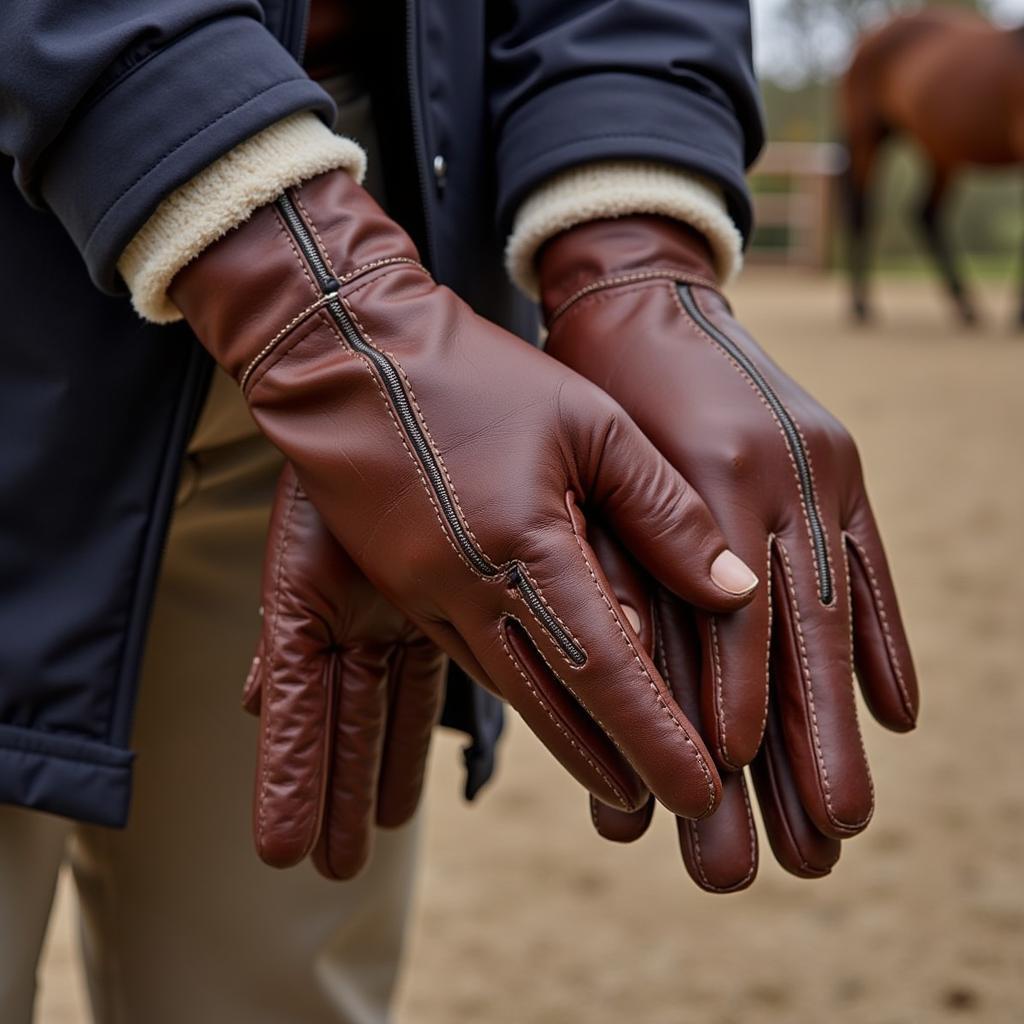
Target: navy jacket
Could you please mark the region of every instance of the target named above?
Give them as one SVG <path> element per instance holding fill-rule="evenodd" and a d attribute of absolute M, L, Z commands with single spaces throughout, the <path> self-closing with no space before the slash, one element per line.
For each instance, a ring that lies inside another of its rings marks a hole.
<path fill-rule="evenodd" d="M 39 0 L 6 0 L 0 6 L 0 157 L 10 172 L 0 179 L 0 799 L 103 824 L 123 824 L 129 805 L 131 720 L 140 654 L 182 454 L 205 393 L 211 367 L 185 326 L 153 327 L 132 314 L 116 272 L 117 256 L 164 196 L 237 143 L 294 111 L 311 110 L 331 123 L 332 101 L 300 68 L 307 0 L 109 0 L 102 4 Z M 519 202 L 548 176 L 582 162 L 613 158 L 651 158 L 700 172 L 721 184 L 735 222 L 747 233 L 751 214 L 742 174 L 761 146 L 761 121 L 751 65 L 749 11 L 745 0 L 376 0 L 355 3 L 365 37 L 362 72 L 374 97 L 392 211 L 416 239 L 435 275 L 489 316 L 530 337 L 534 312 L 513 295 L 501 268 L 500 247 Z M 447 720 L 471 734 L 469 790 L 477 788 L 490 772 L 501 715 L 495 703 L 463 678 L 450 681 Z"/>

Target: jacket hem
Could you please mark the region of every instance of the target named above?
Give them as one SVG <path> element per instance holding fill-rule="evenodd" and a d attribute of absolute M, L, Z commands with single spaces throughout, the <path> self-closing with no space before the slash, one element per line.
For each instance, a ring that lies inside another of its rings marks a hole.
<path fill-rule="evenodd" d="M 0 803 L 14 804 L 99 825 L 121 827 L 126 822 L 130 800 L 132 752 L 85 738 L 0 724 Z"/>

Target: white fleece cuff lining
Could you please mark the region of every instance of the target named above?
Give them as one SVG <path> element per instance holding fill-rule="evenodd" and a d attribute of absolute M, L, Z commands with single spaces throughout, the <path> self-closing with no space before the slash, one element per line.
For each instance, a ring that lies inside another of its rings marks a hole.
<path fill-rule="evenodd" d="M 343 169 L 361 183 L 366 167 L 366 154 L 354 140 L 335 135 L 313 113 L 301 112 L 282 120 L 236 146 L 164 199 L 124 250 L 117 266 L 131 293 L 133 305 L 142 317 L 158 324 L 182 320 L 182 315 L 165 294 L 176 273 L 216 240 L 246 220 L 258 208 L 274 200 L 285 189 L 333 169 Z"/>
<path fill-rule="evenodd" d="M 668 164 L 633 161 L 604 161 L 574 168 L 554 176 L 532 192 L 519 208 L 505 250 L 506 269 L 514 283 L 534 300 L 540 296 L 534 260 L 543 244 L 562 231 L 592 220 L 636 214 L 656 214 L 680 220 L 704 235 L 712 248 L 719 280 L 724 286 L 734 278 L 742 266 L 743 237 L 731 219 L 719 189 L 698 176 Z"/>

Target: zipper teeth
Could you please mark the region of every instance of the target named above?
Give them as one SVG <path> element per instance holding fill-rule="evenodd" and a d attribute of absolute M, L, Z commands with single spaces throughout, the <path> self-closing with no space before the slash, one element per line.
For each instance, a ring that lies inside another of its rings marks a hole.
<path fill-rule="evenodd" d="M 284 192 L 275 203 L 284 217 L 290 230 L 314 273 L 320 286 L 325 293 L 336 292 L 340 284 L 328 268 L 305 223 L 299 214 L 289 194 Z"/>
<path fill-rule="evenodd" d="M 501 572 L 480 550 L 469 536 L 459 516 L 440 467 L 415 415 L 403 382 L 395 366 L 385 355 L 365 341 L 340 300 L 334 297 L 325 305 L 350 346 L 371 361 L 379 373 L 401 422 L 426 472 L 445 518 L 461 550 L 473 566 L 484 576 L 493 578 Z M 530 609 L 563 650 L 573 664 L 580 665 L 586 663 L 586 653 L 573 639 L 546 606 L 531 584 L 519 563 L 513 563 L 506 573 L 507 582 L 518 590 Z M 284 193 L 276 204 L 326 295 L 335 295 L 339 286 L 289 195 Z"/>
<path fill-rule="evenodd" d="M 362 339 L 340 301 L 332 300 L 326 306 L 352 348 L 370 359 L 378 370 L 404 427 L 428 475 L 445 517 L 461 549 L 477 570 L 489 578 L 500 572 L 481 552 L 468 535 L 458 515 L 439 466 L 414 414 L 403 384 L 394 366 L 389 359 Z"/>
<path fill-rule="evenodd" d="M 823 526 L 819 515 L 809 457 L 796 423 L 772 387 L 756 365 L 736 343 L 710 321 L 700 309 L 688 284 L 677 284 L 677 289 L 686 310 L 705 332 L 739 364 L 754 382 L 775 414 L 782 428 L 796 465 L 814 551 L 821 603 L 831 605 L 834 595 L 834 587 Z"/>
<path fill-rule="evenodd" d="M 573 664 L 581 667 L 587 660 L 586 653 L 554 616 L 541 599 L 527 578 L 521 566 L 516 562 L 509 571 L 507 578 L 508 582 L 516 587 L 535 616 L 539 619 L 546 630 L 551 634 Z"/>
<path fill-rule="evenodd" d="M 371 360 L 380 375 L 406 433 L 427 473 L 444 515 L 461 549 L 474 567 L 485 576 L 493 577 L 500 571 L 479 550 L 468 535 L 455 509 L 453 500 L 445 484 L 441 470 L 414 414 L 403 383 L 395 367 L 383 353 L 365 342 L 339 299 L 335 298 L 326 303 L 326 307 L 352 348 Z M 322 288 L 328 294 L 337 293 L 339 282 L 329 270 L 305 222 L 299 214 L 290 196 L 286 192 L 277 201 L 277 205 Z"/>

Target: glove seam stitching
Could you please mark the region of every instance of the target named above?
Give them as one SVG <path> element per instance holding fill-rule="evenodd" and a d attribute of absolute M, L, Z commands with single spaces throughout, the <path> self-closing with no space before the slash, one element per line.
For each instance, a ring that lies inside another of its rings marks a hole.
<path fill-rule="evenodd" d="M 567 727 L 553 711 L 549 703 L 540 694 L 510 648 L 504 635 L 503 623 L 509 619 L 516 622 L 526 631 L 518 617 L 510 613 L 506 613 L 499 622 L 498 627 L 499 640 L 509 660 L 545 713 L 588 766 L 595 771 L 616 797 L 622 807 L 628 809 L 628 803 L 619 788 L 608 776 L 605 771 L 591 758 L 581 744 L 576 741 Z M 538 651 L 542 659 L 562 685 L 566 685 L 557 674 L 542 653 Z M 566 688 L 580 704 L 578 698 L 568 686 Z"/>
<path fill-rule="evenodd" d="M 730 886 L 726 887 L 713 884 L 708 877 L 704 867 L 698 822 L 686 821 L 685 827 L 692 841 L 697 869 L 702 887 L 709 891 L 721 893 L 744 887 L 751 879 L 756 871 L 756 838 L 749 799 L 745 785 L 741 782 L 741 788 L 746 806 L 748 830 L 748 849 L 750 866 L 745 876 Z M 661 621 L 662 616 L 659 604 L 653 603 L 652 610 L 655 627 L 655 642 L 659 656 L 658 667 L 670 689 L 673 690 L 668 660 L 664 644 L 664 628 Z"/>
<path fill-rule="evenodd" d="M 611 732 L 604 723 L 585 703 L 573 687 L 558 674 L 549 660 L 538 645 L 534 644 L 535 651 L 559 683 L 564 687 L 583 710 L 598 726 L 605 737 L 620 753 L 628 763 L 629 759 Z M 502 617 L 514 619 L 523 629 L 532 640 L 532 636 L 525 629 L 518 617 L 514 613 L 505 612 Z M 624 801 L 623 806 L 627 806 Z"/>
<path fill-rule="evenodd" d="M 807 858 L 793 830 L 789 819 L 784 810 L 784 802 L 778 782 L 776 769 L 772 757 L 765 753 L 765 764 L 768 777 L 768 783 L 772 791 L 776 807 L 779 811 L 779 819 L 789 841 L 799 860 L 799 867 L 803 870 L 818 877 L 825 877 L 830 872 L 813 866 Z"/>
<path fill-rule="evenodd" d="M 262 361 L 270 355 L 275 347 L 286 335 L 334 297 L 330 295 L 323 295 L 297 314 L 278 331 L 276 335 L 251 359 L 239 381 L 239 387 L 244 390 L 250 377 Z"/>
<path fill-rule="evenodd" d="M 762 712 L 759 727 L 759 742 L 763 738 L 767 722 L 770 680 L 771 629 L 773 621 L 771 567 L 771 546 L 774 535 L 769 535 L 766 546 L 766 564 L 764 578 L 766 582 L 767 620 L 764 666 L 764 678 Z M 717 625 L 718 616 L 710 616 L 712 639 L 713 660 L 716 678 L 716 706 L 719 711 L 721 734 L 721 743 L 716 745 L 719 756 L 726 767 L 739 771 L 743 765 L 735 765 L 724 750 L 727 745 L 724 715 L 722 710 L 724 706 L 720 657 L 720 649 Z"/>
<path fill-rule="evenodd" d="M 774 623 L 773 592 L 773 575 L 771 570 L 772 550 L 774 539 L 774 534 L 770 534 L 766 542 L 765 565 L 766 597 L 768 613 L 765 647 L 764 672 L 764 688 L 762 712 L 760 727 L 761 742 L 763 742 L 767 727 L 771 684 L 770 669 L 772 631 Z"/>
<path fill-rule="evenodd" d="M 725 718 L 719 641 L 716 616 L 708 616 L 709 620 L 711 643 L 711 658 L 715 681 L 715 696 L 716 714 L 720 734 L 717 746 L 719 756 L 727 768 L 735 768 L 736 766 L 726 752 L 728 747 L 726 719 Z"/>
<path fill-rule="evenodd" d="M 290 333 L 280 340 L 274 350 L 255 367 L 248 381 L 246 397 L 253 406 L 252 396 L 264 378 L 302 342 L 317 329 L 318 323 L 330 326 L 323 313 L 321 308 L 314 311 L 309 318 L 295 326 Z"/>
<path fill-rule="evenodd" d="M 866 571 L 871 589 L 875 599 L 875 611 L 880 622 L 891 667 L 899 688 L 904 705 L 904 713 L 912 722 L 914 717 L 910 714 L 911 702 L 891 632 L 884 601 L 871 560 L 866 550 L 849 531 L 843 531 L 843 538 L 853 545 Z"/>
<path fill-rule="evenodd" d="M 853 613 L 851 584 L 849 568 L 848 551 L 845 544 L 842 549 L 843 559 L 846 576 L 846 588 L 848 612 L 848 636 L 849 680 L 852 691 L 854 682 L 853 623 Z M 871 811 L 868 815 L 869 819 L 873 813 L 875 795 L 873 777 L 872 777 L 858 717 L 855 715 L 854 722 L 862 758 L 866 773 L 871 797 Z"/>
<path fill-rule="evenodd" d="M 670 669 L 664 644 L 664 629 L 661 620 L 660 608 L 657 603 L 653 603 L 652 611 L 655 625 L 654 634 L 656 648 L 658 655 L 658 661 L 657 666 L 670 690 L 674 691 L 672 684 Z M 687 821 L 683 824 L 690 842 L 693 847 L 696 871 L 699 877 L 698 884 L 703 888 L 709 891 L 721 891 L 719 887 L 715 886 L 708 878 L 704 867 L 699 835 L 699 831 L 695 822 Z"/>
<path fill-rule="evenodd" d="M 603 277 L 580 288 L 557 306 L 548 318 L 549 326 L 578 301 L 591 293 L 627 284 L 644 281 L 670 280 L 682 283 L 688 283 L 706 287 L 720 294 L 719 285 L 710 279 L 685 270 L 668 267 L 661 269 L 654 269 Z"/>
<path fill-rule="evenodd" d="M 442 471 L 451 493 L 453 501 L 458 511 L 460 519 L 469 536 L 486 558 L 498 567 L 503 568 L 515 559 L 499 563 L 488 555 L 483 546 L 474 533 L 462 506 L 457 489 L 430 430 L 416 396 L 415 390 L 400 361 L 390 350 L 385 350 L 384 354 L 391 359 L 405 384 L 415 411 L 432 452 Z"/>
<path fill-rule="evenodd" d="M 741 775 L 740 782 L 740 788 L 744 801 L 748 830 L 748 852 L 750 859 L 750 866 L 744 878 L 738 882 L 734 888 L 742 886 L 750 882 L 756 873 L 757 867 L 757 839 L 750 798 L 745 779 Z"/>
<path fill-rule="evenodd" d="M 605 726 L 604 721 L 589 708 L 570 683 L 558 674 L 547 657 L 539 647 L 535 645 L 536 652 L 559 683 L 564 687 L 583 710 L 597 725 L 604 736 L 622 756 L 625 761 L 631 765 L 632 763 L 611 731 Z M 513 617 L 518 622 L 518 618 L 511 613 L 505 613 L 505 617 Z M 623 802 L 623 807 L 627 807 L 627 803 Z"/>
<path fill-rule="evenodd" d="M 817 774 L 829 820 L 838 830 L 853 834 L 862 829 L 867 821 L 851 823 L 843 821 L 836 814 L 832 802 L 830 781 L 822 750 L 814 696 L 814 689 L 802 627 L 802 623 L 789 556 L 782 538 L 776 538 L 776 545 L 782 556 L 784 562 L 787 585 L 792 602 L 792 611 L 800 654 L 801 673 L 808 704 L 817 764 L 819 770 Z"/>
<path fill-rule="evenodd" d="M 297 206 L 316 241 L 319 249 L 333 275 L 338 277 L 328 248 L 322 240 L 315 222 L 302 202 L 298 189 L 287 189 L 289 195 Z"/>

